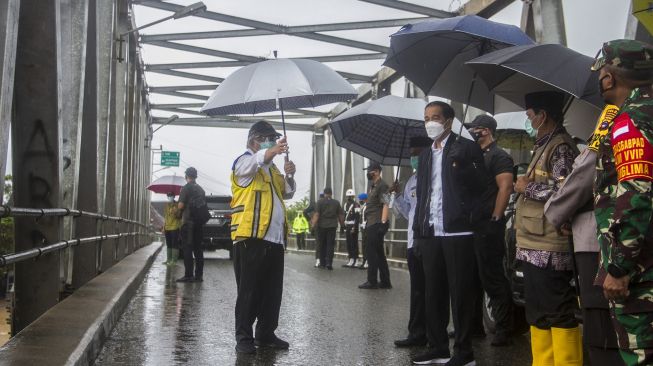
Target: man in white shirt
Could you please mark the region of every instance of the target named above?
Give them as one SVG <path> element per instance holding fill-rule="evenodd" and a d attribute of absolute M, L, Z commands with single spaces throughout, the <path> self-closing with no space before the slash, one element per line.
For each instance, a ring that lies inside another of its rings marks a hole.
<path fill-rule="evenodd" d="M 283 287 L 284 245 L 287 239 L 288 227 L 283 199 L 291 199 L 295 191 L 295 183 L 292 176 L 295 172 L 295 164 L 286 158 L 284 166 L 285 177 L 279 172 L 273 161 L 274 157 L 288 153 L 288 145 L 285 138 L 278 134 L 270 124 L 264 121 L 259 121 L 250 128 L 247 144 L 247 151 L 235 160 L 232 169 L 232 238 L 234 242 L 234 268 L 238 292 L 235 311 L 236 321 L 236 350 L 240 353 L 256 353 L 255 346 L 282 349 L 288 349 L 289 343 L 280 339 L 273 333 L 277 329 Z M 256 327 L 256 337 L 253 336 L 252 327 L 255 320 L 258 320 Z"/>

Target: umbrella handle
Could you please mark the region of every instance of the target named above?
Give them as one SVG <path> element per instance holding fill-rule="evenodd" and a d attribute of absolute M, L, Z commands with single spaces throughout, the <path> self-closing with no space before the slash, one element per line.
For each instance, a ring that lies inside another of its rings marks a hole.
<path fill-rule="evenodd" d="M 284 159 L 285 162 L 289 162 L 290 161 L 289 158 L 289 154 L 290 153 L 286 152 L 286 155 Z M 285 176 L 289 179 L 294 179 L 294 174 L 288 174 Z"/>

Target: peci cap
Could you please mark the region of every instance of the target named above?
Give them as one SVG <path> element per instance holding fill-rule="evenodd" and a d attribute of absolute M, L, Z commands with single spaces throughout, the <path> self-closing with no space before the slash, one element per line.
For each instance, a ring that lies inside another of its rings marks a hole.
<path fill-rule="evenodd" d="M 426 136 L 414 136 L 410 138 L 409 147 L 412 148 L 427 147 L 432 145 L 433 144 L 433 140 Z"/>
<path fill-rule="evenodd" d="M 323 193 L 326 195 L 332 195 L 332 189 L 330 187 L 326 187 L 325 189 L 324 187 Z"/>
<path fill-rule="evenodd" d="M 185 170 L 185 174 L 186 176 L 191 178 L 196 179 L 198 174 L 196 169 L 194 167 L 190 167 Z"/>
<path fill-rule="evenodd" d="M 497 124 L 496 120 L 492 117 L 488 115 L 480 115 L 475 117 L 473 121 L 469 123 L 465 123 L 464 126 L 469 129 L 474 128 L 487 128 L 496 132 Z"/>
<path fill-rule="evenodd" d="M 272 125 L 266 121 L 261 120 L 255 123 L 250 127 L 248 137 L 257 136 L 272 136 L 281 137 L 282 135 L 276 131 Z"/>
<path fill-rule="evenodd" d="M 381 164 L 375 161 L 370 161 L 369 164 L 364 170 L 370 171 L 373 170 L 377 170 L 381 171 L 382 169 Z"/>
<path fill-rule="evenodd" d="M 607 64 L 621 68 L 633 70 L 638 70 L 653 69 L 653 46 L 643 42 L 635 40 L 619 39 L 604 43 L 602 47 L 598 52 L 590 70 L 597 71 Z"/>
<path fill-rule="evenodd" d="M 551 91 L 540 91 L 526 94 L 524 99 L 525 109 L 544 109 L 548 111 L 561 111 L 564 106 L 565 94 L 561 92 Z"/>

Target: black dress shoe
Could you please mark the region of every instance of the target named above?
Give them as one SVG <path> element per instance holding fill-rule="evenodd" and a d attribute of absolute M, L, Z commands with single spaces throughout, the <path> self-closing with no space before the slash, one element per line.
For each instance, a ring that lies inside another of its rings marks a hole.
<path fill-rule="evenodd" d="M 194 277 L 194 281 L 192 282 L 203 282 L 203 277 Z"/>
<path fill-rule="evenodd" d="M 440 364 L 440 365 L 450 361 L 450 354 L 448 348 L 447 350 L 439 351 L 434 349 L 430 349 L 425 352 L 420 354 L 419 354 L 412 358 L 412 363 L 418 365 L 423 365 Z"/>
<path fill-rule="evenodd" d="M 272 338 L 262 340 L 260 339 L 255 339 L 254 344 L 259 347 L 265 347 L 279 349 L 288 349 L 289 347 L 289 343 L 275 336 L 271 337 Z"/>
<path fill-rule="evenodd" d="M 256 353 L 256 349 L 253 343 L 251 341 L 249 342 L 238 342 L 235 348 L 238 353 L 247 354 L 252 354 Z"/>
<path fill-rule="evenodd" d="M 377 286 L 381 289 L 392 289 L 392 285 L 389 283 L 382 283 Z"/>
<path fill-rule="evenodd" d="M 394 341 L 395 346 L 400 348 L 404 347 L 423 346 L 427 344 L 427 339 L 425 338 L 417 338 L 407 337 L 409 338 Z"/>
<path fill-rule="evenodd" d="M 192 282 L 194 281 L 194 277 L 189 276 L 185 276 L 176 280 L 176 282 L 186 282 L 184 283 Z"/>
<path fill-rule="evenodd" d="M 331 265 L 327 265 L 326 268 L 328 270 L 333 270 L 333 267 Z"/>
<path fill-rule="evenodd" d="M 379 288 L 377 284 L 375 283 L 366 282 L 358 286 L 359 289 L 377 289 Z"/>

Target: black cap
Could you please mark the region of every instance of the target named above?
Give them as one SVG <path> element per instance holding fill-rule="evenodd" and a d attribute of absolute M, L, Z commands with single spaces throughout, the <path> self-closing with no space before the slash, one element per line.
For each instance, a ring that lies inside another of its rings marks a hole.
<path fill-rule="evenodd" d="M 188 177 L 195 179 L 197 178 L 197 171 L 194 167 L 190 167 L 185 170 L 185 175 Z"/>
<path fill-rule="evenodd" d="M 551 91 L 543 91 L 539 92 L 535 92 L 531 93 L 525 95 L 525 109 L 544 109 L 548 111 L 561 111 L 564 106 L 564 102 L 565 94 L 561 92 Z"/>
<path fill-rule="evenodd" d="M 410 138 L 409 147 L 413 148 L 426 147 L 427 147 L 433 144 L 433 140 L 426 136 L 414 136 Z"/>
<path fill-rule="evenodd" d="M 259 136 L 275 136 L 279 137 L 283 135 L 277 132 L 271 124 L 262 120 L 255 123 L 251 126 L 248 134 L 250 137 L 254 135 Z"/>
<path fill-rule="evenodd" d="M 367 168 L 365 168 L 363 169 L 368 171 L 372 170 L 377 170 L 381 171 L 382 169 L 381 164 L 377 162 L 371 160 Z"/>
<path fill-rule="evenodd" d="M 324 187 L 323 193 L 326 194 L 331 195 L 332 193 L 332 189 L 330 187 L 326 187 L 325 189 Z"/>
<path fill-rule="evenodd" d="M 465 123 L 464 126 L 469 129 L 474 128 L 487 128 L 493 131 L 495 131 L 497 127 L 497 123 L 495 119 L 488 115 L 478 115 L 473 121 L 469 123 Z"/>

